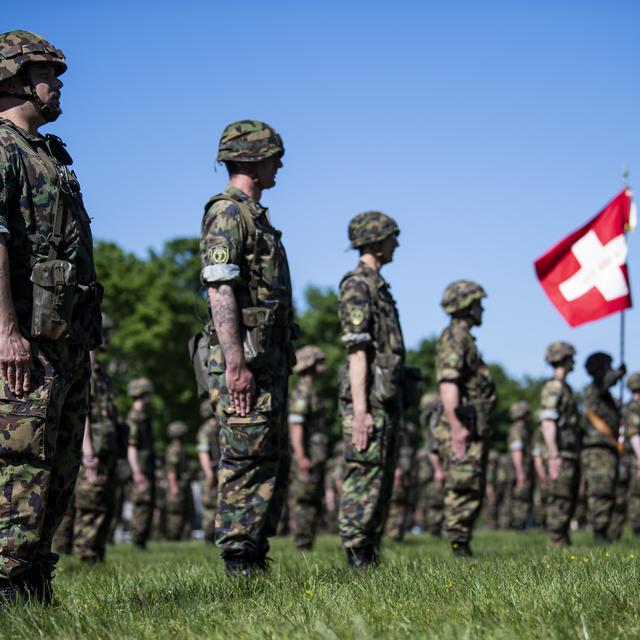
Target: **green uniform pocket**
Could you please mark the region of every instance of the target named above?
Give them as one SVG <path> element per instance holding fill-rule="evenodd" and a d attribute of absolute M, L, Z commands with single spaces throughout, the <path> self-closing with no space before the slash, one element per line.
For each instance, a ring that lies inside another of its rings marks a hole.
<path fill-rule="evenodd" d="M 258 396 L 251 412 L 245 416 L 236 415 L 230 407 L 225 407 L 226 425 L 221 425 L 220 432 L 220 446 L 223 459 L 232 459 L 258 458 L 277 454 L 277 443 L 271 425 L 271 393 L 265 392 Z M 224 399 L 229 399 L 225 394 Z"/>
<path fill-rule="evenodd" d="M 352 441 L 352 425 L 353 415 L 345 416 L 343 423 L 343 433 L 345 452 L 345 460 L 349 462 L 356 462 L 370 464 L 382 464 L 384 456 L 385 440 L 385 421 L 384 416 L 378 415 L 374 415 L 374 426 L 373 433 L 369 436 L 367 448 L 363 451 L 357 451 Z"/>

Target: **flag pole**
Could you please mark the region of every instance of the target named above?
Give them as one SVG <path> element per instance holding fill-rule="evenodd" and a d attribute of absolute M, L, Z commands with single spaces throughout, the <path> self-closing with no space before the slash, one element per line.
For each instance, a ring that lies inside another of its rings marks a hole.
<path fill-rule="evenodd" d="M 620 316 L 620 365 L 624 364 L 625 352 L 625 310 L 622 310 Z M 625 189 L 628 187 L 628 183 L 629 173 L 628 164 L 625 162 L 623 166 L 623 185 Z M 620 379 L 619 392 L 620 408 L 623 404 L 624 388 L 624 376 Z"/>

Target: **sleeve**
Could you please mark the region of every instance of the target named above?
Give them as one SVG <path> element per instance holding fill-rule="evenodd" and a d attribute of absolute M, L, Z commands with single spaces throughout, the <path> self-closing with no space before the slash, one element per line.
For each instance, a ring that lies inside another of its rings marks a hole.
<path fill-rule="evenodd" d="M 204 423 L 199 429 L 197 433 L 196 440 L 196 450 L 199 452 L 209 452 L 209 440 L 207 431 L 208 423 Z"/>
<path fill-rule="evenodd" d="M 562 390 L 560 381 L 554 380 L 549 380 L 544 386 L 541 393 L 541 398 L 539 416 L 541 422 L 545 420 L 558 421 L 560 416 L 559 409 L 561 394 Z"/>
<path fill-rule="evenodd" d="M 465 352 L 464 341 L 455 336 L 451 329 L 446 329 L 438 341 L 436 347 L 436 379 L 438 384 L 445 382 L 458 382 L 462 375 L 465 361 Z"/>
<path fill-rule="evenodd" d="M 242 281 L 241 272 L 241 265 L 246 237 L 246 230 L 238 206 L 228 201 L 219 201 L 214 203 L 205 216 L 201 245 L 201 261 L 202 265 L 201 280 L 205 286 L 217 283 L 235 284 Z"/>
<path fill-rule="evenodd" d="M 131 411 L 127 417 L 127 424 L 129 428 L 128 435 L 128 445 L 132 447 L 139 448 L 139 420 L 135 412 Z"/>
<path fill-rule="evenodd" d="M 510 425 L 508 433 L 508 445 L 510 450 L 513 451 L 521 450 L 524 448 L 523 435 L 523 428 L 519 425 Z"/>
<path fill-rule="evenodd" d="M 180 449 L 176 446 L 170 445 L 166 451 L 166 470 L 176 472 L 179 470 L 180 462 Z"/>
<path fill-rule="evenodd" d="M 289 403 L 289 415 L 288 420 L 289 424 L 304 424 L 309 410 L 309 398 L 307 390 L 302 385 L 298 384 L 293 391 Z"/>
<path fill-rule="evenodd" d="M 629 439 L 634 436 L 640 434 L 640 407 L 632 408 L 634 407 L 626 407 L 623 411 L 623 423 L 625 430 L 625 437 Z"/>
<path fill-rule="evenodd" d="M 339 317 L 342 331 L 341 342 L 349 351 L 365 345 L 369 345 L 373 340 L 371 327 L 372 323 L 372 309 L 369 288 L 365 280 L 356 276 L 353 276 L 344 281 L 340 291 L 339 308 Z"/>
<path fill-rule="evenodd" d="M 5 154 L 0 153 L 0 234 L 4 234 L 9 235 L 9 206 L 12 193 L 15 187 L 14 174 L 11 165 L 7 160 Z"/>

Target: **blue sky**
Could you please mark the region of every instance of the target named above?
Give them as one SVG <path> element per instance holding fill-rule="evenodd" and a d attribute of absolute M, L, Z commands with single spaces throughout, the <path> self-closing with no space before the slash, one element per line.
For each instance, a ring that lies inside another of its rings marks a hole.
<path fill-rule="evenodd" d="M 640 184 L 640 129 L 638 125 L 640 40 L 638 34 L 640 6 L 637 2 L 391 2 L 178 2 L 46 3 L 41 1 L 3 6 L 1 29 L 26 28 L 42 33 L 65 51 L 71 68 L 63 79 L 63 117 L 48 129 L 62 135 L 74 157 L 97 239 L 111 240 L 140 255 L 174 237 L 197 235 L 204 201 L 225 186 L 225 169 L 213 170 L 218 135 L 230 120 L 259 117 L 275 126 L 285 138 L 286 154 L 277 187 L 262 197 L 285 238 L 299 302 L 307 285 L 335 286 L 357 258 L 345 250 L 348 219 L 360 211 L 376 208 L 395 216 L 402 229 L 396 261 L 383 270 L 397 298 L 408 345 L 438 333 L 447 321 L 438 304 L 446 284 L 462 276 L 480 281 L 489 293 L 484 326 L 476 332 L 486 359 L 502 363 L 513 375 L 547 375 L 542 353 L 548 341 L 567 339 L 579 348 L 576 385 L 586 382 L 581 363 L 596 348 L 618 353 L 618 317 L 572 330 L 552 307 L 534 277 L 532 261 L 598 211 L 622 187 L 622 164 L 629 163 L 631 187 Z M 627 313 L 627 363 L 640 370 L 640 328 L 637 308 Z M 629 236 L 633 293 L 640 306 L 640 234 Z"/>

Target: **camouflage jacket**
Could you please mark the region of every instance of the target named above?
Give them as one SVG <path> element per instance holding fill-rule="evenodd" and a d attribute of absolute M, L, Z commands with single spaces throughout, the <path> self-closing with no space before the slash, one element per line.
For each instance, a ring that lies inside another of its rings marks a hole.
<path fill-rule="evenodd" d="M 541 392 L 541 398 L 539 416 L 540 421 L 549 420 L 556 422 L 556 442 L 558 449 L 564 457 L 577 457 L 580 447 L 580 417 L 576 401 L 571 387 L 567 382 L 552 378 L 545 383 Z"/>
<path fill-rule="evenodd" d="M 437 450 L 437 426 L 442 416 L 443 410 L 441 401 L 438 401 L 435 405 L 427 407 L 421 411 L 419 419 L 422 432 L 422 436 L 424 443 L 428 446 L 430 450 Z"/>
<path fill-rule="evenodd" d="M 127 424 L 129 428 L 128 445 L 137 449 L 140 461 L 141 471 L 148 477 L 152 477 L 155 472 L 155 462 L 154 439 L 152 420 L 151 415 L 145 411 L 138 411 L 132 407 L 127 417 Z"/>
<path fill-rule="evenodd" d="M 459 405 L 473 404 L 482 418 L 486 423 L 483 428 L 479 427 L 482 436 L 488 436 L 490 432 L 489 423 L 489 415 L 495 403 L 496 391 L 489 369 L 484 362 L 478 349 L 474 338 L 466 322 L 453 317 L 448 327 L 443 331 L 436 344 L 436 379 L 438 384 L 445 382 L 457 384 L 460 396 Z M 443 412 L 439 423 L 450 429 L 447 415 Z"/>
<path fill-rule="evenodd" d="M 404 342 L 397 309 L 388 284 L 380 274 L 360 261 L 356 268 L 343 277 L 340 287 L 338 310 L 342 331 L 341 341 L 348 351 L 365 347 L 370 373 L 368 380 L 368 393 L 370 406 L 376 407 L 391 406 L 398 406 L 401 399 L 401 377 L 405 354 Z M 351 411 L 351 391 L 348 376 L 348 368 L 345 368 L 341 383 L 341 407 L 344 414 Z"/>
<path fill-rule="evenodd" d="M 189 460 L 182 444 L 179 440 L 172 440 L 168 446 L 165 453 L 165 469 L 167 473 L 171 472 L 175 472 L 178 485 L 181 489 L 188 488 L 190 483 L 190 467 Z"/>
<path fill-rule="evenodd" d="M 214 420 L 208 419 L 200 427 L 197 433 L 196 440 L 196 448 L 198 452 L 208 452 L 211 460 L 211 468 L 216 469 L 219 465 L 220 453 L 218 439 L 217 426 Z"/>
<path fill-rule="evenodd" d="M 293 318 L 292 295 L 289 267 L 280 232 L 271 225 L 268 210 L 236 188 L 228 187 L 223 194 L 230 199 L 216 200 L 212 198 L 206 206 L 202 226 L 200 249 L 202 269 L 201 278 L 205 285 L 223 283 L 232 284 L 244 324 L 249 327 L 251 308 L 271 309 L 275 314 L 274 324 L 271 328 L 265 369 L 277 375 L 285 375 L 289 373 L 292 362 L 291 338 Z M 222 372 L 224 360 L 221 349 L 213 340 L 211 357 L 215 367 Z M 257 288 L 255 292 L 251 291 L 252 271 Z M 243 211 L 252 217 L 248 225 Z M 255 231 L 252 235 L 251 224 Z"/>
<path fill-rule="evenodd" d="M 640 400 L 630 400 L 625 406 L 622 413 L 622 419 L 625 430 L 625 437 L 628 443 L 632 437 L 640 434 Z"/>
<path fill-rule="evenodd" d="M 115 464 L 119 454 L 118 431 L 118 417 L 115 402 L 115 395 L 111 378 L 101 364 L 95 360 L 92 365 L 90 408 L 89 414 L 92 446 L 95 455 L 106 462 Z"/>
<path fill-rule="evenodd" d="M 530 422 L 526 419 L 516 420 L 516 421 L 509 426 L 508 433 L 508 446 L 510 451 L 522 451 L 523 457 L 523 464 L 526 471 L 532 464 L 531 452 L 533 445 L 533 433 Z"/>
<path fill-rule="evenodd" d="M 620 424 L 620 413 L 613 397 L 607 388 L 602 388 L 591 382 L 586 388 L 584 399 L 584 410 L 585 414 L 584 427 L 584 432 L 582 436 L 582 443 L 583 447 L 598 446 L 605 446 L 616 450 Z M 599 418 L 603 427 L 607 428 L 611 436 L 610 438 L 597 429 L 594 422 Z M 590 418 L 590 414 L 597 416 L 593 422 Z"/>
<path fill-rule="evenodd" d="M 96 277 L 93 258 L 93 244 L 89 218 L 84 207 L 79 185 L 74 172 L 67 169 L 50 151 L 45 137 L 28 133 L 7 120 L 0 118 L 0 232 L 5 234 L 8 252 L 11 290 L 21 332 L 28 337 L 31 329 L 33 285 L 30 279 L 34 263 L 48 260 L 49 246 L 47 239 L 53 228 L 57 188 L 61 175 L 65 175 L 64 186 L 60 193 L 64 208 L 62 235 L 63 240 L 56 256 L 73 264 L 76 270 L 77 288 L 68 341 L 93 348 L 100 343 L 100 309 L 95 288 L 88 292 L 87 287 L 96 287 Z"/>

